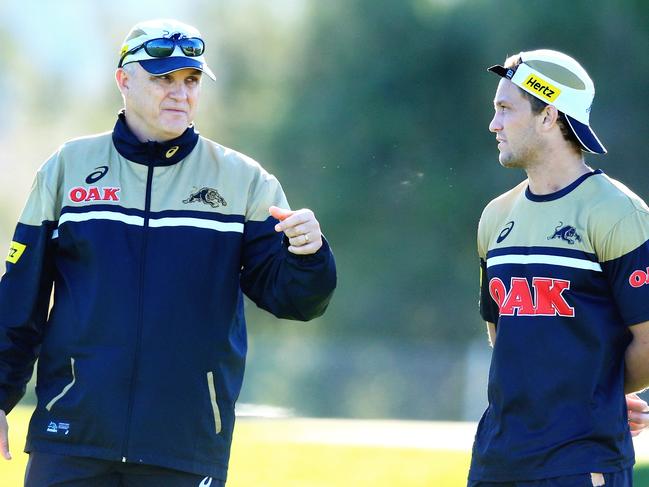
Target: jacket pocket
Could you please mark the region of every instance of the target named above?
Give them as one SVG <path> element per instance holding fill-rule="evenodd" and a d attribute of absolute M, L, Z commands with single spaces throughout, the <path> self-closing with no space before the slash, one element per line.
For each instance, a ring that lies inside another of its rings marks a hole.
<path fill-rule="evenodd" d="M 215 427 L 216 434 L 220 434 L 222 429 L 222 422 L 219 407 L 217 402 L 216 391 L 215 387 L 214 382 L 213 372 L 209 371 L 211 372 L 207 372 L 207 382 L 209 393 L 210 400 Z"/>
<path fill-rule="evenodd" d="M 46 411 L 51 411 L 52 407 L 61 399 L 65 396 L 65 395 L 75 383 L 76 379 L 74 366 L 75 362 L 74 358 L 71 357 L 70 362 L 71 360 L 71 367 L 72 381 L 65 386 L 59 394 L 52 398 L 49 402 L 45 407 Z"/>

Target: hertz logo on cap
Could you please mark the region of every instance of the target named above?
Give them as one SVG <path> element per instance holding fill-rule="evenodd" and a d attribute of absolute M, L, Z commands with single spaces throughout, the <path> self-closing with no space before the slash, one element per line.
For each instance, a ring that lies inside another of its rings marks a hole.
<path fill-rule="evenodd" d="M 532 72 L 524 82 L 523 85 L 526 89 L 530 90 L 549 102 L 554 102 L 561 92 L 561 90 L 548 82 L 542 79 Z"/>

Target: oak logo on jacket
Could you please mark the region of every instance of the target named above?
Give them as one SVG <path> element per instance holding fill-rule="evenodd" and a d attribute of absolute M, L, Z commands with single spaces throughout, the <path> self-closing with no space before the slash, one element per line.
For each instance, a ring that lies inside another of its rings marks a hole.
<path fill-rule="evenodd" d="M 121 187 L 104 187 L 100 188 L 96 186 L 84 187 L 78 186 L 71 189 L 68 195 L 70 200 L 76 203 L 94 201 L 121 201 L 118 194 L 121 190 Z"/>
<path fill-rule="evenodd" d="M 216 189 L 211 188 L 207 187 L 204 187 L 198 190 L 193 191 L 187 199 L 183 200 L 183 203 L 188 204 L 199 202 L 211 206 L 212 208 L 216 208 L 220 206 L 227 206 L 227 202 L 219 193 Z"/>

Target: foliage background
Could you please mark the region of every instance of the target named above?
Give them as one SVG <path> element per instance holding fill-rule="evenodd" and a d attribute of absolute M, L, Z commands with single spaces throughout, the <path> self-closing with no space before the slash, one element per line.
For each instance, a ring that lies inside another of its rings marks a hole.
<path fill-rule="evenodd" d="M 0 107 L 0 239 L 8 243 L 36 168 L 67 138 L 110 129 L 121 102 L 112 78 L 121 41 L 133 23 L 150 17 L 175 17 L 198 26 L 207 41 L 207 58 L 219 80 L 205 80 L 202 104 L 196 123 L 202 134 L 254 157 L 281 180 L 293 207 L 313 207 L 334 250 L 339 268 L 339 286 L 327 315 L 307 325 L 275 320 L 249 304 L 250 360 L 241 400 L 291 408 L 298 415 L 370 418 L 477 419 L 484 405 L 489 352 L 477 308 L 478 270 L 474 236 L 482 207 L 491 199 L 516 184 L 525 175 L 499 167 L 494 136 L 487 131 L 497 79 L 484 69 L 519 51 L 545 47 L 565 51 L 581 61 L 595 81 L 597 91 L 591 121 L 610 154 L 586 157 L 589 163 L 625 183 L 646 199 L 649 195 L 649 175 L 646 170 L 649 109 L 646 85 L 649 74 L 649 4 L 640 0 L 517 1 L 513 0 L 218 0 L 111 2 L 56 1 L 0 2 Z"/>

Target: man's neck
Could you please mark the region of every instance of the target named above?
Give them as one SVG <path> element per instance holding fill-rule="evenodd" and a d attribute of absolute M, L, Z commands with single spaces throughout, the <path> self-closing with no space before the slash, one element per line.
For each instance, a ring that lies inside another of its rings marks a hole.
<path fill-rule="evenodd" d="M 530 190 L 533 194 L 540 195 L 550 194 L 561 190 L 569 185 L 583 175 L 593 171 L 585 162 L 582 155 L 575 152 L 569 152 L 561 151 L 553 153 L 546 153 L 543 157 L 543 161 L 532 165 L 526 168 Z"/>
<path fill-rule="evenodd" d="M 144 143 L 153 142 L 163 143 L 175 138 L 174 134 L 155 134 L 150 131 L 146 123 L 137 117 L 125 111 L 124 113 L 126 124 L 130 130 L 140 142 Z"/>

